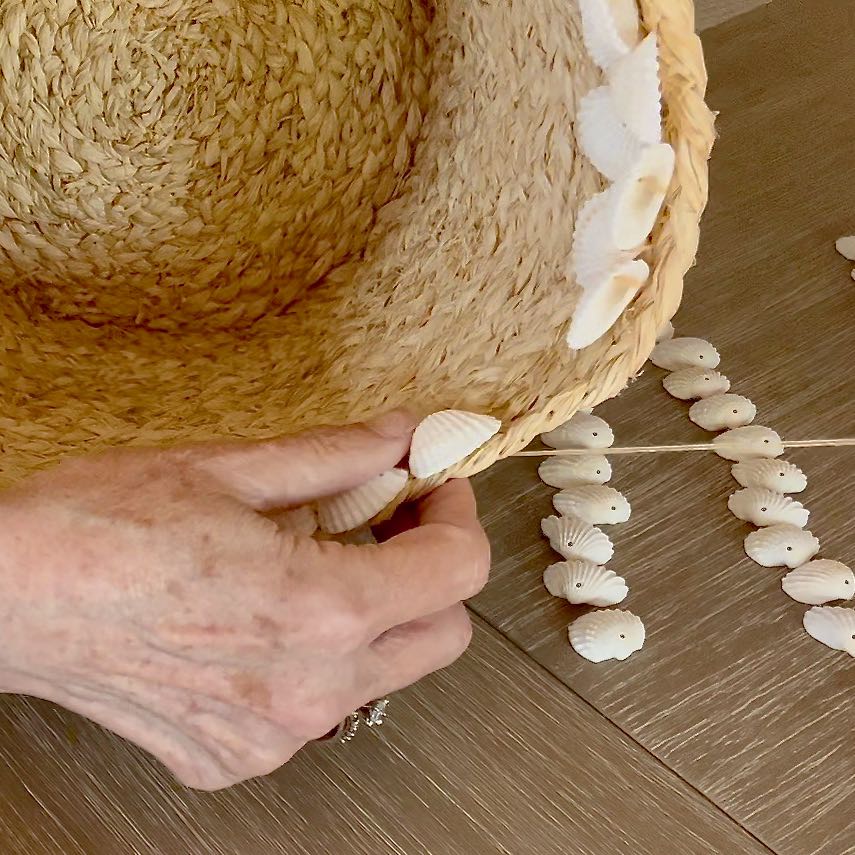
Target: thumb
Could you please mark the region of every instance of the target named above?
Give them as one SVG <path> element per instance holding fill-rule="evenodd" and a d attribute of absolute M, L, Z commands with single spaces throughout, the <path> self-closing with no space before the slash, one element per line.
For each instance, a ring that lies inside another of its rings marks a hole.
<path fill-rule="evenodd" d="M 315 499 L 336 494 L 360 485 L 383 472 L 396 466 L 408 452 L 416 420 L 405 411 L 393 411 L 366 423 L 339 428 L 320 428 L 272 441 L 206 450 L 196 466 L 214 477 L 229 493 L 257 510 L 293 507 Z"/>

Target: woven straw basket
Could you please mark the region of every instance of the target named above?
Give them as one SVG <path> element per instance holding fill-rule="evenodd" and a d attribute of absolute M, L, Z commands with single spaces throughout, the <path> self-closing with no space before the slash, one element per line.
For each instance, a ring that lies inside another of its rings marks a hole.
<path fill-rule="evenodd" d="M 695 258 L 714 125 L 704 102 L 705 73 L 690 0 L 639 0 L 644 29 L 658 33 L 665 137 L 676 152 L 676 173 L 646 252 L 653 276 L 612 330 L 592 346 L 574 353 L 564 339 L 580 292 L 568 270 L 576 213 L 605 182 L 577 149 L 573 123 L 580 96 L 603 80 L 583 45 L 578 0 L 12 0 L 0 3 L 0 347 L 1 487 L 61 457 L 120 445 L 164 445 L 217 438 L 263 438 L 324 424 L 349 423 L 401 405 L 423 414 L 451 407 L 499 418 L 503 429 L 476 453 L 431 480 L 411 480 L 398 500 L 417 495 L 450 476 L 470 475 L 522 447 L 578 410 L 616 394 L 650 354 L 656 331 L 678 308 L 684 274 Z"/>

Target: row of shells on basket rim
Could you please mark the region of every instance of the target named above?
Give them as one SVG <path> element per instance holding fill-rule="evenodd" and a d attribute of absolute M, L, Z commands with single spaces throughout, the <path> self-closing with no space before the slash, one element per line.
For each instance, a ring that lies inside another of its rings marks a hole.
<path fill-rule="evenodd" d="M 663 380 L 663 387 L 675 398 L 690 402 L 689 418 L 701 428 L 710 432 L 723 431 L 715 438 L 720 456 L 732 461 L 731 474 L 741 488 L 729 496 L 728 509 L 738 518 L 756 527 L 745 539 L 744 548 L 749 558 L 762 567 L 780 567 L 788 570 L 782 580 L 782 589 L 792 600 L 815 607 L 805 614 L 803 624 L 809 635 L 827 646 L 855 655 L 855 610 L 826 604 L 855 598 L 855 573 L 840 561 L 816 558 L 820 550 L 820 540 L 807 529 L 809 510 L 791 494 L 800 494 L 808 487 L 807 477 L 798 466 L 781 458 L 784 448 L 779 435 L 768 428 L 753 424 L 757 411 L 751 400 L 730 392 L 730 381 L 718 371 L 720 356 L 710 343 L 702 339 L 674 336 L 670 324 L 649 358 L 653 364 L 669 372 Z"/>

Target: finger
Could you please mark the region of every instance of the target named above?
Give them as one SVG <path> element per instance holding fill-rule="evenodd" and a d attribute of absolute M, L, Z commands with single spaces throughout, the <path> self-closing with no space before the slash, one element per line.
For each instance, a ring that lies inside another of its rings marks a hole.
<path fill-rule="evenodd" d="M 368 423 L 339 428 L 321 428 L 273 441 L 200 451 L 201 458 L 196 464 L 215 478 L 229 493 L 257 510 L 294 507 L 320 497 L 333 495 L 355 487 L 396 466 L 407 453 L 416 421 L 406 412 L 395 411 Z"/>
<path fill-rule="evenodd" d="M 375 641 L 361 656 L 356 669 L 361 685 L 360 705 L 404 688 L 432 673 L 448 666 L 458 659 L 468 648 L 472 635 L 472 624 L 463 604 L 456 604 L 440 613 L 394 628 Z"/>

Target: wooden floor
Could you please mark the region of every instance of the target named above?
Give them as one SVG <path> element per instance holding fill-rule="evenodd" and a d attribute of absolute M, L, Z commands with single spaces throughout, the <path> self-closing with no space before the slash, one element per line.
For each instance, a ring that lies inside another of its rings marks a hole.
<path fill-rule="evenodd" d="M 747 530 L 726 512 L 726 497 L 733 487 L 725 462 L 709 456 L 619 460 L 614 482 L 635 504 L 632 522 L 614 530 L 617 552 L 613 564 L 633 586 L 627 605 L 645 619 L 649 641 L 644 650 L 624 664 L 589 665 L 568 649 L 565 627 L 576 611 L 548 597 L 539 577 L 553 557 L 537 530 L 551 497 L 536 476 L 536 460 L 508 461 L 481 477 L 476 483 L 497 559 L 492 582 L 472 604 L 478 620 L 473 650 L 461 663 L 395 698 L 389 726 L 338 750 L 313 748 L 273 776 L 214 796 L 180 790 L 145 756 L 89 724 L 47 704 L 8 698 L 0 702 L 0 848 L 2 855 L 383 855 L 552 855 L 853 855 L 855 851 L 855 661 L 817 645 L 800 630 L 803 608 L 783 597 L 777 571 L 761 569 L 744 558 L 740 544 Z M 855 286 L 832 241 L 855 228 L 855 6 L 843 0 L 777 0 L 705 34 L 713 107 L 722 111 L 712 177 L 713 196 L 697 268 L 687 280 L 687 301 L 676 322 L 680 332 L 709 337 L 723 353 L 723 371 L 760 407 L 760 419 L 790 438 L 855 434 L 855 405 L 850 380 L 855 349 Z M 812 451 L 792 456 L 812 478 L 806 500 L 827 556 L 855 561 L 851 497 L 855 491 L 855 459 L 850 452 Z M 661 373 L 651 368 L 618 399 L 601 407 L 623 443 L 692 440 L 703 435 L 686 419 L 686 408 L 661 392 Z"/>

